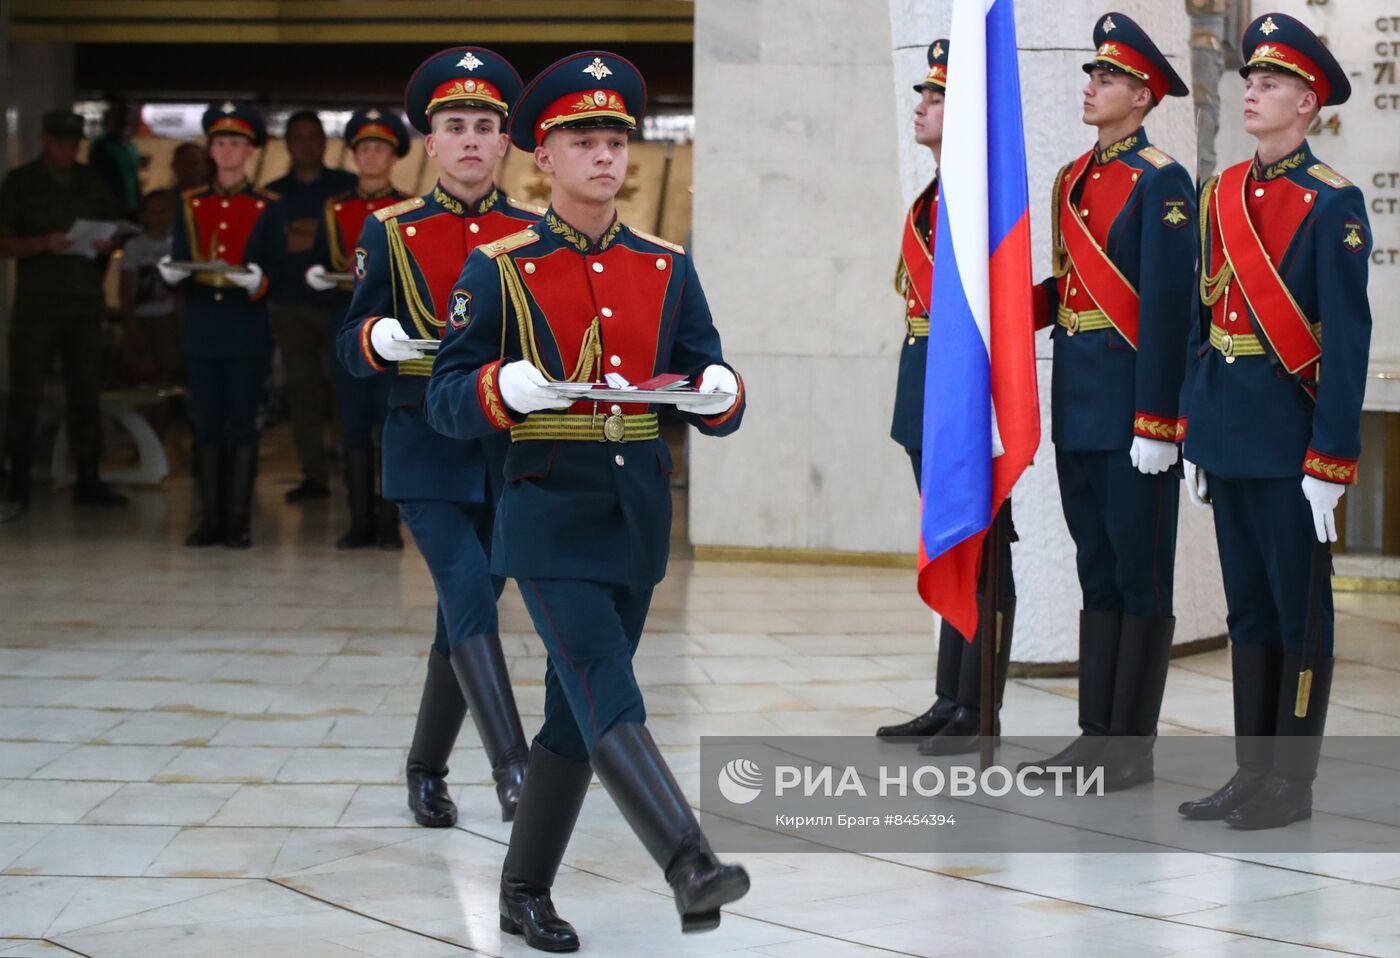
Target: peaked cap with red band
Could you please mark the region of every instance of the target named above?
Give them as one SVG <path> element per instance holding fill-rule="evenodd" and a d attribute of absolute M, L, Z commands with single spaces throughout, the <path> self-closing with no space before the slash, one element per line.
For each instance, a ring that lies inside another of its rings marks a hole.
<path fill-rule="evenodd" d="M 1341 105 L 1351 96 L 1351 87 L 1346 74 L 1329 50 L 1311 30 L 1292 17 L 1279 13 L 1261 15 L 1247 28 L 1242 41 L 1243 66 L 1240 70 L 1241 76 L 1247 76 L 1251 70 L 1263 69 L 1295 75 L 1304 80 L 1315 92 L 1321 106 Z"/>
<path fill-rule="evenodd" d="M 532 80 L 521 96 L 510 125 L 510 136 L 515 146 L 531 153 L 550 131 L 557 128 L 609 128 L 635 130 L 645 113 L 647 94 L 645 81 L 640 72 L 629 60 L 609 52 L 596 50 L 573 54 L 546 68 Z"/>
<path fill-rule="evenodd" d="M 262 115 L 255 107 L 245 102 L 229 100 L 209 105 L 202 117 L 202 128 L 207 137 L 219 134 L 232 134 L 247 137 L 257 147 L 263 146 L 266 141 L 266 127 Z"/>
<path fill-rule="evenodd" d="M 402 120 L 393 112 L 376 108 L 371 108 L 354 112 L 345 126 L 343 137 L 345 142 L 352 149 L 359 143 L 366 140 L 381 140 L 389 143 L 395 147 L 396 155 L 401 158 L 407 154 L 410 148 L 409 134 Z"/>
<path fill-rule="evenodd" d="M 937 92 L 946 91 L 948 57 L 950 45 L 950 41 L 946 38 L 941 38 L 934 41 L 928 48 L 927 59 L 929 70 L 924 80 L 913 86 L 914 91 L 919 92 L 930 90 Z"/>
<path fill-rule="evenodd" d="M 1147 34 L 1136 22 L 1122 13 L 1112 12 L 1099 19 L 1094 30 L 1095 55 L 1093 60 L 1083 65 L 1083 70 L 1089 74 L 1095 69 L 1103 69 L 1135 76 L 1145 84 L 1151 92 L 1155 102 L 1160 103 L 1165 96 L 1186 96 L 1190 90 Z"/>
<path fill-rule="evenodd" d="M 405 115 L 414 128 L 425 135 L 431 132 L 431 115 L 438 110 L 452 106 L 492 109 L 508 117 L 518 98 L 523 84 L 516 70 L 500 55 L 482 47 L 460 46 L 438 52 L 420 64 L 408 82 L 404 100 Z"/>

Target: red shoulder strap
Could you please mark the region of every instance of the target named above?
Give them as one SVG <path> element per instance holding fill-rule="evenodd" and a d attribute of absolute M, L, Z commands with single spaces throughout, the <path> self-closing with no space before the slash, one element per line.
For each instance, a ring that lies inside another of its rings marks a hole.
<path fill-rule="evenodd" d="M 1087 293 L 1120 335 L 1136 350 L 1138 338 L 1139 298 L 1137 292 L 1090 233 L 1073 201 L 1073 191 L 1087 170 L 1092 157 L 1092 151 L 1077 160 L 1060 192 L 1060 219 L 1063 242 L 1074 268 Z"/>
<path fill-rule="evenodd" d="M 933 273 L 933 256 L 926 240 L 916 225 L 917 215 L 922 204 L 931 204 L 937 188 L 936 182 L 912 205 L 906 217 L 901 244 L 901 258 L 910 283 L 910 294 L 919 304 L 924 314 L 928 315 Z M 931 211 L 931 224 L 936 223 L 936 215 Z"/>

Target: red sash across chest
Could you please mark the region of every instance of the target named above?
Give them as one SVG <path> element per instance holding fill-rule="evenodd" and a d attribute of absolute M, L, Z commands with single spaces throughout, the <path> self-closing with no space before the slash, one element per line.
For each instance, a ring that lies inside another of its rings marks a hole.
<path fill-rule="evenodd" d="M 393 194 L 386 196 L 368 198 L 356 196 L 329 201 L 330 220 L 334 227 L 330 240 L 331 265 L 337 271 L 347 271 L 351 264 L 354 250 L 366 219 L 373 212 L 403 199 L 402 195 Z"/>
<path fill-rule="evenodd" d="M 428 305 L 437 321 L 438 336 L 447 318 L 446 313 L 451 291 L 459 277 L 468 255 L 479 246 L 513 234 L 528 227 L 530 222 L 493 211 L 474 217 L 459 217 L 445 212 L 407 222 L 395 220 L 393 224 L 411 255 L 429 298 Z"/>
<path fill-rule="evenodd" d="M 186 199 L 187 225 L 192 258 L 199 261 L 220 260 L 232 264 L 242 264 L 248 239 L 255 225 L 268 206 L 267 199 L 250 192 L 243 192 L 226 195 L 211 192 Z"/>
<path fill-rule="evenodd" d="M 1093 152 L 1083 155 L 1073 164 L 1060 188 L 1059 222 L 1062 240 L 1071 260 L 1071 270 L 1060 282 L 1060 302 L 1077 313 L 1096 308 L 1102 311 L 1116 330 L 1136 349 L 1138 336 L 1139 298 L 1136 291 L 1107 254 L 1106 245 L 1112 225 L 1126 205 L 1139 179 L 1138 171 L 1122 161 L 1115 161 L 1090 170 Z M 1075 189 L 1082 181 L 1083 187 L 1076 200 Z"/>
<path fill-rule="evenodd" d="M 596 316 L 601 329 L 602 373 L 617 372 L 634 384 L 655 376 L 664 305 L 675 267 L 674 256 L 640 251 L 616 244 L 599 254 L 583 256 L 571 249 L 558 249 L 538 258 L 520 257 L 515 260 L 523 282 L 545 320 L 559 352 L 564 376 L 570 374 L 579 360 L 585 337 Z M 623 414 L 646 412 L 647 404 L 622 404 Z M 570 411 L 583 413 L 592 412 L 592 403 L 579 402 Z"/>
<path fill-rule="evenodd" d="M 933 273 L 933 257 L 932 252 L 935 242 L 937 215 L 937 181 L 912 205 L 905 220 L 901 248 L 901 257 L 909 282 L 907 315 L 921 317 L 928 315 Z M 934 207 L 928 211 L 929 223 L 929 234 L 925 237 L 918 225 L 919 218 L 925 207 Z"/>
<path fill-rule="evenodd" d="M 1234 335 L 1252 331 L 1248 318 L 1233 299 L 1236 292 L 1242 294 L 1253 314 L 1253 327 L 1263 334 L 1288 372 L 1298 374 L 1320 358 L 1320 346 L 1310 324 L 1275 268 L 1313 207 L 1315 192 L 1284 178 L 1259 183 L 1249 178 L 1251 163 L 1241 163 L 1222 172 L 1211 198 L 1212 274 L 1229 261 L 1233 275 L 1224 296 L 1213 307 L 1212 322 Z"/>

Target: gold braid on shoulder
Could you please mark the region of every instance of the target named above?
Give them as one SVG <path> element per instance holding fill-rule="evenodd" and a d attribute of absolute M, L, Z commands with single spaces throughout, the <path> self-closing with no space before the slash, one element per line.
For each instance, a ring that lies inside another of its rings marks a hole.
<path fill-rule="evenodd" d="M 420 337 L 426 339 L 441 339 L 439 332 L 447 324 L 437 318 L 431 305 L 423 301 L 413 276 L 410 257 L 402 236 L 399 231 L 397 217 L 384 222 L 390 261 L 391 286 L 395 286 L 401 291 L 403 301 Z"/>
<path fill-rule="evenodd" d="M 1210 215 L 1210 205 L 1219 180 L 1218 175 L 1210 178 L 1205 184 L 1202 190 L 1199 216 L 1201 277 L 1198 291 L 1202 303 L 1208 307 L 1213 306 L 1219 301 L 1233 276 L 1233 271 L 1227 256 L 1220 269 L 1213 275 L 1209 273 L 1209 254 L 1208 247 Z"/>
<path fill-rule="evenodd" d="M 549 381 L 558 382 L 549 372 L 542 358 L 535 334 L 532 315 L 526 290 L 514 261 L 508 255 L 496 258 L 501 278 L 503 303 L 509 301 L 515 313 L 523 358 L 536 367 Z M 595 316 L 585 334 L 576 366 L 564 381 L 573 383 L 601 381 L 602 363 L 601 331 L 599 319 Z M 504 355 L 504 321 L 502 351 Z"/>
<path fill-rule="evenodd" d="M 1052 188 L 1051 229 L 1052 240 L 1051 261 L 1052 276 L 1057 280 L 1069 274 L 1071 263 L 1067 250 L 1063 244 L 1060 215 L 1062 185 L 1066 174 L 1072 166 L 1067 164 L 1057 172 Z"/>

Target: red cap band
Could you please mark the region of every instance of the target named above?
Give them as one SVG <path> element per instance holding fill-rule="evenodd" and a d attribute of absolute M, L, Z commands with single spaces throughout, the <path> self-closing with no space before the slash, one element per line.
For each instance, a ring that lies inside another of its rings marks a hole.
<path fill-rule="evenodd" d="M 1326 103 L 1330 97 L 1331 86 L 1322 70 L 1310 59 L 1294 48 L 1274 42 L 1266 42 L 1256 47 L 1244 69 L 1256 66 L 1271 66 L 1295 74 L 1307 82 L 1317 95 L 1319 103 Z"/>

